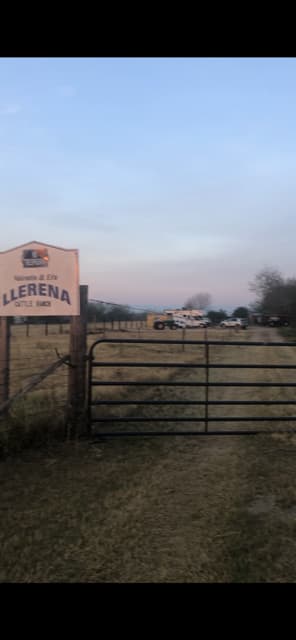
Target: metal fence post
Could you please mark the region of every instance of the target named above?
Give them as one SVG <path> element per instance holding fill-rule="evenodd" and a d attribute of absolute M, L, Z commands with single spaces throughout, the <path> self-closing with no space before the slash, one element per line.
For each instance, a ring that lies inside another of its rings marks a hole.
<path fill-rule="evenodd" d="M 86 365 L 87 343 L 87 317 L 88 289 L 88 285 L 80 285 L 80 315 L 71 317 L 70 324 L 70 364 L 68 378 L 68 406 L 67 425 L 69 435 L 73 437 L 86 431 L 87 427 L 86 422 L 85 410 L 86 406 Z"/>

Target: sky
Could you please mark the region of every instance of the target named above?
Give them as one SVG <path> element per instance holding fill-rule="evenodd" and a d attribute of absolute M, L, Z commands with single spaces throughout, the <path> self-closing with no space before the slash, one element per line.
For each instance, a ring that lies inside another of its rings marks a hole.
<path fill-rule="evenodd" d="M 207 292 L 212 296 L 212 308 L 233 309 L 239 305 L 248 306 L 255 298 L 248 285 L 263 267 L 277 268 L 286 277 L 296 277 L 296 58 L 1 58 L 0 63 L 0 215 L 1 219 L 0 252 L 34 240 L 79 251 L 81 284 L 89 284 L 89 298 L 154 308 L 181 307 L 194 293 Z"/>

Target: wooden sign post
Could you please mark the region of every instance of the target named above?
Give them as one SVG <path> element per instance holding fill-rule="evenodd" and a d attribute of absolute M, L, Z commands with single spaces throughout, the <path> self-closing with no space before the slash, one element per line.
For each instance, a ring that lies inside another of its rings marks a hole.
<path fill-rule="evenodd" d="M 88 285 L 80 285 L 80 315 L 72 317 L 70 321 L 70 362 L 68 382 L 68 409 L 67 424 L 69 436 L 73 437 L 79 433 L 86 431 L 85 409 L 86 395 L 86 365 L 87 343 L 87 317 L 88 289 Z"/>
<path fill-rule="evenodd" d="M 11 317 L 18 316 L 36 317 L 45 316 L 68 316 L 72 317 L 70 341 L 72 364 L 69 380 L 69 396 L 73 420 L 76 421 L 77 415 L 81 412 L 85 396 L 86 346 L 86 321 L 87 287 L 80 287 L 80 293 L 82 304 L 80 317 L 79 298 L 79 262 L 77 249 L 66 249 L 36 241 L 32 241 L 9 250 L 0 252 L 0 406 L 9 399 L 9 353 L 10 321 Z M 45 335 L 48 335 L 48 325 L 45 324 Z M 29 336 L 29 323 L 27 323 L 27 336 Z"/>
<path fill-rule="evenodd" d="M 9 399 L 9 367 L 10 345 L 10 331 L 11 317 L 0 317 L 0 405 Z"/>

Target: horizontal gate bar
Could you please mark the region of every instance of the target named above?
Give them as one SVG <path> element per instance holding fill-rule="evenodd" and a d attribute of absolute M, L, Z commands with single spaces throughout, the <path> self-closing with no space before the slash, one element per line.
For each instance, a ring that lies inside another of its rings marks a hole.
<path fill-rule="evenodd" d="M 121 386 L 125 385 L 132 386 L 175 386 L 198 387 L 208 386 L 213 387 L 227 387 L 231 386 L 236 387 L 296 387 L 296 383 L 279 383 L 255 382 L 253 383 L 247 382 L 187 382 L 183 381 L 179 382 L 147 381 L 146 382 L 128 381 L 91 381 L 91 386 Z"/>
<path fill-rule="evenodd" d="M 215 400 L 185 401 L 166 401 L 138 400 L 133 400 L 100 400 L 92 401 L 90 406 L 111 405 L 149 405 L 153 406 L 164 405 L 172 406 L 181 405 L 198 405 L 205 406 L 206 404 L 211 405 L 287 405 L 296 404 L 296 400 L 268 400 L 264 401 L 248 400 L 237 400 L 231 401 Z"/>
<path fill-rule="evenodd" d="M 153 436 L 223 436 L 227 435 L 231 436 L 242 435 L 255 435 L 262 434 L 266 435 L 277 434 L 295 434 L 296 430 L 270 430 L 268 431 L 260 429 L 254 430 L 238 430 L 230 431 L 232 430 L 210 431 L 202 431 L 198 432 L 194 431 L 162 431 L 126 432 L 121 431 L 109 433 L 111 432 L 92 433 L 92 438 L 98 439 L 102 437 L 148 436 L 148 437 Z"/>
<path fill-rule="evenodd" d="M 296 369 L 296 365 L 270 364 L 240 364 L 236 363 L 230 364 L 212 364 L 200 363 L 196 364 L 161 362 L 113 362 L 109 361 L 107 362 L 92 362 L 92 367 L 137 367 L 139 368 L 143 367 L 186 368 L 205 368 L 209 369 L 218 368 L 228 368 L 251 369 Z"/>
<path fill-rule="evenodd" d="M 205 364 L 189 364 L 185 363 L 151 362 L 121 362 L 105 361 L 101 362 L 95 361 L 91 363 L 91 367 L 123 367 L 121 366 L 128 367 L 158 367 L 197 368 L 205 367 Z"/>
<path fill-rule="evenodd" d="M 235 346 L 262 346 L 266 347 L 271 346 L 288 346 L 286 347 L 296 346 L 296 342 L 275 342 L 255 341 L 251 341 L 207 340 L 189 340 L 163 339 L 159 340 L 155 339 L 130 339 L 132 338 L 122 339 L 119 338 L 115 339 L 103 338 L 94 342 L 91 348 L 91 352 L 99 344 L 103 343 L 118 344 L 153 344 L 157 345 L 162 344 L 181 344 L 204 345 L 206 342 L 208 345 Z"/>
<path fill-rule="evenodd" d="M 194 416 L 185 418 L 177 417 L 174 418 L 168 417 L 163 418 L 159 417 L 148 418 L 138 417 L 109 417 L 96 418 L 92 417 L 92 422 L 161 422 L 203 422 L 205 421 L 204 417 L 198 417 Z M 296 416 L 262 417 L 255 416 L 247 417 L 229 417 L 207 417 L 208 422 L 226 422 L 259 421 L 296 421 Z"/>

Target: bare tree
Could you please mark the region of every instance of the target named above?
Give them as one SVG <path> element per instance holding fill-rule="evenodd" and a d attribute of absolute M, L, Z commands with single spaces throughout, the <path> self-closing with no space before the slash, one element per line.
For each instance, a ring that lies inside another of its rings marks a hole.
<path fill-rule="evenodd" d="M 277 286 L 281 286 L 284 284 L 284 280 L 281 274 L 277 269 L 270 267 L 265 267 L 258 273 L 256 275 L 253 282 L 250 283 L 249 287 L 252 292 L 255 292 L 259 299 L 261 299 Z"/>
<path fill-rule="evenodd" d="M 285 279 L 278 270 L 270 268 L 263 268 L 256 276 L 249 288 L 257 294 L 257 300 L 253 303 L 252 311 L 269 314 L 279 314 L 288 315 L 292 318 L 296 318 L 296 277 Z"/>
<path fill-rule="evenodd" d="M 194 295 L 188 299 L 185 303 L 183 308 L 186 309 L 199 309 L 203 310 L 207 308 L 211 303 L 211 298 L 210 294 L 205 292 L 201 292 Z"/>

